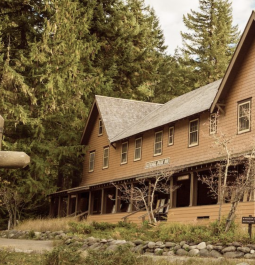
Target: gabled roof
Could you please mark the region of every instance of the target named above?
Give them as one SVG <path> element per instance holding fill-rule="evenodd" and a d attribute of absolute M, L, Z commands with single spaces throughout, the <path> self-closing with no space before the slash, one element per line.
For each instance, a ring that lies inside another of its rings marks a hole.
<path fill-rule="evenodd" d="M 157 109 L 163 105 L 161 104 L 144 102 L 140 101 L 109 97 L 96 95 L 95 100 L 92 107 L 86 124 L 81 143 L 83 144 L 87 144 L 89 133 L 92 128 L 93 119 L 95 118 L 95 114 L 98 112 L 103 122 L 105 130 L 110 143 L 114 137 L 127 129 L 133 124 L 135 124 L 149 113 Z"/>
<path fill-rule="evenodd" d="M 228 91 L 231 87 L 231 83 L 234 79 L 242 61 L 244 60 L 245 54 L 249 48 L 251 44 L 254 39 L 255 33 L 255 13 L 253 10 L 252 13 L 250 17 L 243 33 L 237 46 L 233 56 L 225 74 L 223 78 L 217 94 L 212 104 L 211 108 L 211 112 L 213 112 L 215 108 L 217 103 L 221 101 L 221 99 L 225 97 L 226 96 Z"/>
<path fill-rule="evenodd" d="M 110 142 L 115 142 L 122 139 L 135 135 L 148 130 L 162 126 L 166 124 L 171 123 L 184 118 L 204 111 L 209 110 L 217 92 L 221 82 L 221 80 L 219 80 L 175 98 L 164 104 L 164 105 L 150 113 L 145 117 L 134 124 L 124 131 L 112 138 Z"/>

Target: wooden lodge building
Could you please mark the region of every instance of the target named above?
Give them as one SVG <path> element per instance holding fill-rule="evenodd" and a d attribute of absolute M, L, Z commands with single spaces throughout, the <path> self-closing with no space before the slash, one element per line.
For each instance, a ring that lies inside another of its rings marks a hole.
<path fill-rule="evenodd" d="M 131 201 L 121 201 L 119 191 L 113 184 L 126 183 L 137 186 L 140 178 L 146 178 L 149 186 L 151 176 L 158 170 L 176 170 L 170 180 L 170 186 L 179 185 L 178 189 L 167 194 L 156 194 L 155 201 L 155 208 L 161 205 L 168 205 L 158 210 L 166 215 L 168 222 L 195 222 L 205 219 L 212 221 L 217 218 L 219 206 L 218 199 L 210 196 L 208 187 L 199 180 L 199 176 L 210 174 L 210 170 L 224 155 L 215 144 L 215 139 L 223 134 L 232 139 L 230 145 L 232 152 L 237 155 L 247 153 L 255 143 L 255 126 L 254 122 L 255 110 L 255 13 L 253 11 L 223 79 L 214 82 L 173 99 L 164 104 L 157 104 L 124 99 L 101 96 L 96 96 L 87 121 L 81 140 L 82 144 L 88 146 L 87 152 L 84 160 L 82 181 L 78 187 L 67 190 L 60 191 L 50 195 L 51 201 L 50 215 L 54 217 L 60 217 L 75 214 L 86 213 L 88 221 L 95 221 L 116 222 L 120 221 L 141 222 L 146 215 L 146 211 L 134 209 Z M 245 195 L 237 210 L 237 216 L 255 215 L 255 200 L 253 191 L 249 196 Z M 223 203 L 223 215 L 227 213 L 230 207 L 230 203 Z M 244 110 L 249 112 L 250 119 L 244 114 Z"/>

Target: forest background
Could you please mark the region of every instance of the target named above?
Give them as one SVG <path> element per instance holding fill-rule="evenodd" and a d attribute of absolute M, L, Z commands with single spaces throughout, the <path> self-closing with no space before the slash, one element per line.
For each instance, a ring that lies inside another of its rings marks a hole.
<path fill-rule="evenodd" d="M 47 195 L 58 190 L 70 188 L 78 185 L 81 177 L 83 159 L 86 147 L 80 145 L 81 135 L 95 94 L 139 100 L 164 103 L 175 97 L 218 79 L 222 78 L 238 42 L 239 34 L 237 26 L 233 26 L 231 4 L 228 0 L 199 0 L 199 11 L 192 11 L 182 18 L 188 32 L 181 32 L 184 46 L 176 50 L 173 56 L 166 54 L 166 47 L 159 21 L 152 9 L 144 4 L 142 0 L 2 0 L 0 4 L 0 114 L 6 119 L 2 146 L 4 150 L 25 151 L 31 158 L 30 166 L 22 170 L 0 169 L 0 227 L 5 224 L 9 214 L 7 207 L 11 207 L 19 219 L 37 216 L 44 216 L 48 214 L 48 204 Z M 3 196 L 8 196 L 8 205 L 3 201 Z"/>

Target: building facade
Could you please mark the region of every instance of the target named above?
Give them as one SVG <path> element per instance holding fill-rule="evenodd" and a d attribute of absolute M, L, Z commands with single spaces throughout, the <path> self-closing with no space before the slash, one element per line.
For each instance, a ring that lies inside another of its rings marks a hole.
<path fill-rule="evenodd" d="M 174 172 L 169 181 L 169 194 L 155 194 L 155 208 L 166 205 L 158 211 L 164 213 L 168 221 L 181 222 L 195 222 L 206 219 L 213 220 L 217 218 L 219 206 L 218 198 L 210 195 L 208 186 L 200 181 L 201 176 L 208 176 L 218 162 L 224 160 L 225 154 L 223 149 L 216 143 L 223 139 L 229 139 L 228 147 L 234 155 L 247 154 L 255 144 L 255 137 L 254 120 L 255 106 L 253 102 L 255 97 L 255 12 L 251 16 L 223 79 L 214 82 L 173 99 L 164 104 L 149 103 L 123 99 L 100 96 L 96 96 L 80 142 L 88 147 L 83 166 L 83 176 L 79 187 L 51 194 L 51 216 L 64 216 L 74 214 L 86 215 L 88 220 L 111 222 L 116 222 L 124 220 L 140 223 L 147 216 L 142 209 L 135 209 L 132 205 L 132 199 L 124 202 L 116 185 L 126 183 L 130 185 L 139 185 L 139 179 L 145 179 L 150 186 L 153 176 L 159 172 Z M 237 215 L 246 216 L 254 213 L 254 191 L 243 198 L 238 209 Z M 230 203 L 224 203 L 222 214 L 226 214 L 230 207 Z M 171 190 L 172 186 L 178 186 L 177 190 Z"/>

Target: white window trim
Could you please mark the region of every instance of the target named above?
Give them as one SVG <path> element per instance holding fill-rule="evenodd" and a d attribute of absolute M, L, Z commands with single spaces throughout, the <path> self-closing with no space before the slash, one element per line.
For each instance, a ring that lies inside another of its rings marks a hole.
<path fill-rule="evenodd" d="M 190 121 L 189 122 L 189 147 L 197 146 L 199 143 L 199 119 L 198 118 Z M 195 143 L 190 144 L 190 138 L 191 130 L 190 132 L 191 127 L 190 127 L 192 122 L 195 122 L 193 121 L 197 121 L 198 125 L 197 123 L 197 142 Z"/>
<path fill-rule="evenodd" d="M 162 155 L 163 141 L 163 131 L 159 131 L 155 133 L 154 140 L 154 156 L 157 156 Z M 159 153 L 155 153 L 156 139 L 156 135 L 160 133 L 161 135 L 161 152 Z"/>
<path fill-rule="evenodd" d="M 210 118 L 209 131 L 210 135 L 218 133 L 217 132 L 217 115 L 216 113 L 212 113 L 210 116 Z M 215 119 L 215 123 L 214 128 L 212 125 L 212 119 Z M 213 129 L 215 130 L 212 130 Z"/>
<path fill-rule="evenodd" d="M 121 164 L 127 164 L 128 160 L 128 142 L 123 142 L 121 148 Z M 123 147 L 124 144 L 127 144 L 127 151 L 125 152 L 126 154 L 126 161 L 122 162 Z"/>
<path fill-rule="evenodd" d="M 94 171 L 95 163 L 95 151 L 93 151 L 89 153 L 89 172 L 93 172 Z M 91 162 L 91 155 L 94 154 L 93 167 L 93 169 L 90 168 Z"/>
<path fill-rule="evenodd" d="M 142 137 L 137 138 L 135 139 L 134 154 L 134 161 L 138 161 L 141 160 L 142 154 Z M 135 159 L 136 150 L 139 148 L 136 148 L 136 142 L 139 140 L 141 140 L 141 147 L 139 147 L 140 151 L 140 158 Z"/>
<path fill-rule="evenodd" d="M 104 135 L 103 134 L 103 123 L 101 117 L 98 122 L 99 127 L 98 128 L 98 136 Z M 101 129 L 102 132 L 100 134 L 100 127 Z"/>
<path fill-rule="evenodd" d="M 170 126 L 172 127 L 169 127 L 168 143 L 168 146 L 172 146 L 174 143 L 174 135 L 175 129 L 174 131 L 174 126 Z M 172 141 L 170 144 L 170 134 L 171 128 L 173 132 L 172 137 Z"/>
<path fill-rule="evenodd" d="M 237 127 L 238 134 L 243 134 L 241 133 L 249 132 L 251 129 L 251 100 L 249 99 L 250 100 L 243 101 L 239 103 L 238 104 L 238 118 L 237 116 L 238 122 L 238 129 Z M 244 130 L 241 130 L 240 132 L 239 128 L 240 112 L 240 108 L 243 104 L 244 105 L 248 103 L 249 105 L 249 128 Z"/>
<path fill-rule="evenodd" d="M 109 147 L 105 147 L 103 150 L 103 169 L 105 169 L 109 167 Z M 107 166 L 104 165 L 105 157 L 106 159 L 105 154 L 105 150 L 108 150 L 107 162 Z"/>

